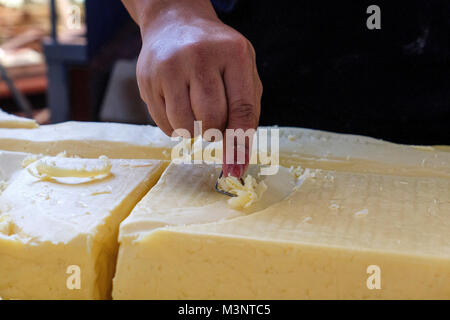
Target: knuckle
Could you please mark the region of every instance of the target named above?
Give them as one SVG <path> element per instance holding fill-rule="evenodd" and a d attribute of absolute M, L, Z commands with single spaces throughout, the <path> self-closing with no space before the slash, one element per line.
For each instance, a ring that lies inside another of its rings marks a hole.
<path fill-rule="evenodd" d="M 239 36 L 234 38 L 230 45 L 230 47 L 236 57 L 241 59 L 242 60 L 247 60 L 250 56 L 251 58 L 251 50 L 250 45 L 248 41 L 245 37 L 241 36 Z"/>
<path fill-rule="evenodd" d="M 232 107 L 232 111 L 231 115 L 234 121 L 254 127 L 257 123 L 258 121 L 258 117 L 256 109 L 254 105 L 254 104 L 246 102 L 247 101 L 236 101 Z"/>

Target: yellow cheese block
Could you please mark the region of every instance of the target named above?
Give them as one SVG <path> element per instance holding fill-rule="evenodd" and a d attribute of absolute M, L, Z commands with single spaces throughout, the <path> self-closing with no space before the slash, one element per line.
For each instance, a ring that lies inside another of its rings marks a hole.
<path fill-rule="evenodd" d="M 118 244 L 117 240 L 118 226 L 142 197 L 156 182 L 166 166 L 165 161 L 153 160 L 110 160 L 104 159 L 52 158 L 47 157 L 33 162 L 23 169 L 19 169 L 23 158 L 16 161 L 2 161 L 3 151 L 0 155 L 0 165 L 3 170 L 9 166 L 15 168 L 15 174 L 8 179 L 7 186 L 0 196 L 0 296 L 7 299 L 102 299 L 110 297 Z M 39 166 L 61 170 L 47 170 L 45 176 L 37 176 Z M 96 172 L 91 168 L 104 168 Z M 10 163 L 5 167 L 4 162 Z M 111 164 L 104 166 L 104 162 Z"/>
<path fill-rule="evenodd" d="M 39 126 L 35 120 L 24 118 L 9 114 L 0 109 L 0 128 L 22 128 L 31 129 L 39 127 Z"/>
<path fill-rule="evenodd" d="M 103 155 L 116 159 L 163 159 L 170 160 L 171 148 L 177 143 L 170 140 L 159 128 L 151 126 L 110 123 L 76 122 L 67 122 L 53 125 L 44 125 L 32 130 L 26 129 L 0 129 L 0 149 L 5 150 L 48 155 L 54 156 L 62 152 L 66 152 L 68 156 L 76 156 L 88 158 L 96 158 Z"/>
<path fill-rule="evenodd" d="M 195 219 L 177 223 L 144 224 L 152 219 L 153 214 L 150 210 L 141 224 L 136 211 L 122 224 L 118 267 L 114 282 L 113 297 L 119 299 L 450 299 L 450 180 L 442 178 L 416 177 L 402 177 L 390 175 L 319 170 L 306 170 L 300 177 L 300 184 L 288 197 L 257 212 L 239 215 L 229 214 L 226 220 L 218 219 L 208 223 L 209 217 L 222 205 L 219 201 L 213 207 L 197 206 Z M 202 198 L 215 197 L 213 192 L 204 190 L 199 198 L 195 198 L 196 179 L 187 180 L 177 180 L 177 188 L 188 192 L 198 203 Z M 146 202 L 147 207 L 157 207 L 157 203 L 164 202 L 165 212 L 170 212 L 184 196 L 178 193 L 176 198 L 159 196 Z M 135 223 L 132 230 L 126 228 L 129 220 Z M 180 210 L 177 215 L 183 216 L 184 211 Z M 193 210 L 187 207 L 186 214 Z"/>

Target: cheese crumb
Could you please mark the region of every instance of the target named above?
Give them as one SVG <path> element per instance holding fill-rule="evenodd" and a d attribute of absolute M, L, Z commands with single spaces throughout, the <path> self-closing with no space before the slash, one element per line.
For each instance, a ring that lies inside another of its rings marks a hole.
<path fill-rule="evenodd" d="M 64 151 L 57 154 L 56 157 L 67 158 L 68 156 L 66 151 L 64 149 Z"/>
<path fill-rule="evenodd" d="M 303 219 L 303 223 L 311 223 L 312 221 L 312 217 L 308 217 L 310 216 L 306 217 Z"/>
<path fill-rule="evenodd" d="M 222 190 L 230 193 L 236 195 L 236 197 L 233 197 L 228 200 L 228 203 L 232 208 L 237 209 L 248 208 L 254 203 L 260 200 L 263 194 L 267 189 L 266 184 L 262 181 L 258 183 L 255 178 L 250 175 L 248 175 L 245 179 L 243 184 L 235 177 L 230 176 L 219 180 L 218 187 Z"/>
<path fill-rule="evenodd" d="M 291 141 L 295 141 L 295 136 L 291 135 L 288 135 L 288 139 Z"/>
<path fill-rule="evenodd" d="M 365 209 L 364 209 L 355 213 L 355 215 L 354 213 L 355 217 L 362 217 L 368 215 L 369 211 L 367 208 Z"/>
<path fill-rule="evenodd" d="M 8 236 L 12 235 L 14 230 L 14 226 L 11 219 L 9 215 L 3 215 L 5 216 L 0 216 L 0 233 L 1 233 Z"/>
<path fill-rule="evenodd" d="M 6 181 L 2 180 L 0 180 L 0 194 L 6 189 L 8 185 Z"/>
<path fill-rule="evenodd" d="M 333 203 L 329 205 L 329 209 L 335 210 L 340 208 L 340 206 L 338 204 L 334 203 Z"/>
<path fill-rule="evenodd" d="M 300 166 L 294 168 L 292 165 L 289 170 L 290 173 L 297 179 L 301 176 L 302 176 L 305 171 L 305 169 Z"/>
<path fill-rule="evenodd" d="M 42 157 L 41 155 L 37 156 L 39 155 L 30 155 L 26 157 L 22 162 L 22 167 L 25 168 L 32 163 L 36 161 L 41 157 Z"/>

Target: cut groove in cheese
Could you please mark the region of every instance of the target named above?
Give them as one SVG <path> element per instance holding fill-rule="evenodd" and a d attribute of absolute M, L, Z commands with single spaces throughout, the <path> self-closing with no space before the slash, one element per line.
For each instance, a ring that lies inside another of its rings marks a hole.
<path fill-rule="evenodd" d="M 65 184 L 52 181 L 43 181 L 29 174 L 28 169 L 36 170 L 39 161 L 29 164 L 26 169 L 20 169 L 8 182 L 8 186 L 0 196 L 0 265 L 0 296 L 7 299 L 104 299 L 110 297 L 112 276 L 114 272 L 118 244 L 117 237 L 119 223 L 127 216 L 135 205 L 156 182 L 166 166 L 165 162 L 156 160 L 111 160 L 111 175 L 106 179 L 96 180 L 81 184 Z M 78 266 L 81 271 L 81 290 L 70 290 L 66 285 L 69 275 L 67 271 L 70 266 Z M 88 162 L 98 163 L 99 159 L 82 159 L 44 158 L 55 162 L 68 161 L 76 167 L 85 165 L 89 166 Z M 15 167 L 21 168 L 22 158 Z"/>
<path fill-rule="evenodd" d="M 113 296 L 117 299 L 409 299 L 450 299 L 450 179 L 407 177 L 361 173 L 315 171 L 293 193 L 283 200 L 258 212 L 222 221 L 165 227 L 141 232 L 142 236 L 130 242 L 126 238 L 126 232 L 122 234 L 118 270 L 115 277 Z M 382 290 L 369 290 L 367 286 L 367 268 L 373 264 L 381 268 Z M 155 205 L 151 200 L 148 205 Z"/>
<path fill-rule="evenodd" d="M 9 114 L 0 109 L 0 128 L 18 128 L 33 129 L 39 127 L 39 126 L 35 120 L 25 118 L 16 116 L 11 114 Z"/>

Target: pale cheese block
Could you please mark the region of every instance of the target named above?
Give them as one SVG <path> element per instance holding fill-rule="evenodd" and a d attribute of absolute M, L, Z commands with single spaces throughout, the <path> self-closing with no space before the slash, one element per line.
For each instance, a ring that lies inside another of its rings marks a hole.
<path fill-rule="evenodd" d="M 7 113 L 0 109 L 0 128 L 18 128 L 33 129 L 39 127 L 39 126 L 35 120 L 21 117 L 10 114 Z"/>
<path fill-rule="evenodd" d="M 77 156 L 87 158 L 96 158 L 103 155 L 116 159 L 161 159 L 170 160 L 172 147 L 177 144 L 164 134 L 159 128 L 148 125 L 137 125 L 113 123 L 73 122 L 67 122 L 59 124 L 43 125 L 33 130 L 21 129 L 0 129 L 0 149 L 14 151 L 54 156 L 62 152 L 66 152 L 68 156 Z"/>
<path fill-rule="evenodd" d="M 114 299 L 450 299 L 450 179 L 419 177 L 402 177 L 378 174 L 317 170 L 310 170 L 301 175 L 301 185 L 286 198 L 258 212 L 231 217 L 226 220 L 207 223 L 202 219 L 178 226 L 172 224 L 166 227 L 141 229 L 138 236 L 131 230 L 122 229 L 120 253 L 113 293 Z M 211 214 L 212 208 L 206 207 L 196 214 L 207 218 Z M 377 273 L 380 283 L 370 278 L 374 269 Z M 155 202 L 149 201 L 148 206 L 156 206 Z M 133 219 L 133 213 L 124 223 Z M 186 185 L 195 187 L 189 180 Z"/>
<path fill-rule="evenodd" d="M 6 299 L 103 299 L 110 298 L 112 278 L 114 271 L 118 246 L 117 237 L 119 223 L 127 217 L 134 206 L 156 182 L 166 166 L 166 162 L 157 160 L 112 160 L 104 159 L 52 158 L 47 157 L 33 162 L 25 161 L 26 168 L 18 170 L 9 180 L 6 188 L 0 196 L 0 296 Z M 18 162 L 5 166 L 0 152 L 0 165 L 3 169 L 9 166 L 18 169 Z M 87 177 L 86 171 L 95 174 L 97 168 L 100 175 Z M 81 288 L 77 288 L 77 279 L 80 279 Z M 78 275 L 79 270 L 81 278 L 69 278 Z M 43 174 L 39 176 L 39 165 Z"/>

